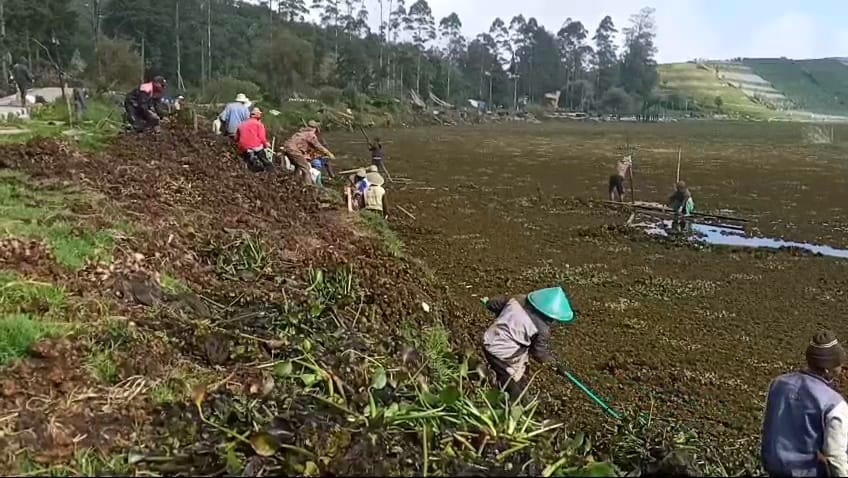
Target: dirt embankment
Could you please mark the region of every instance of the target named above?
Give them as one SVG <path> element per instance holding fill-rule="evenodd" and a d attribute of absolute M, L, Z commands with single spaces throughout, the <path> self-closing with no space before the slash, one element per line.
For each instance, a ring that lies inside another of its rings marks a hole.
<path fill-rule="evenodd" d="M 30 280 L 61 285 L 69 295 L 66 317 L 73 331 L 66 337 L 34 344 L 28 357 L 2 368 L 0 469 L 7 473 L 51 469 L 72 473 L 157 471 L 167 473 L 290 473 L 325 474 L 421 472 L 421 444 L 403 431 L 378 433 L 372 420 L 399 395 L 433 385 L 432 360 L 459 364 L 450 347 L 434 355 L 415 348 L 442 320 L 450 325 L 450 298 L 429 281 L 418 265 L 391 255 L 383 243 L 358 219 L 340 211 L 332 199 L 300 186 L 282 173 L 250 174 L 217 138 L 176 127 L 156 136 L 123 136 L 104 152 L 86 156 L 49 139 L 3 150 L 2 166 L 24 172 L 41 186 L 59 191 L 71 187 L 102 195 L 94 204 L 73 206 L 82 228 L 117 230 L 111 263 L 91 263 L 76 272 L 56 266 L 48 247 L 40 241 L 6 239 L 0 256 L 3 269 L 16 270 Z M 431 469 L 458 470 L 445 462 L 430 464 Z M 363 422 L 362 408 L 372 411 Z M 459 333 L 453 345 L 463 343 Z"/>

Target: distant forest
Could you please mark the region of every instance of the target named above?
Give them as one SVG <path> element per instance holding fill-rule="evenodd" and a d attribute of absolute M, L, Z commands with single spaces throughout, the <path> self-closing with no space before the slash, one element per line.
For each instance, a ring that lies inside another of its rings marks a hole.
<path fill-rule="evenodd" d="M 398 96 L 412 90 L 427 99 L 430 93 L 453 103 L 473 98 L 511 107 L 523 98 L 539 104 L 546 93 L 561 90 L 560 106 L 574 110 L 597 111 L 643 110 L 654 104 L 653 92 L 657 82 L 654 9 L 645 7 L 631 16 L 620 30 L 608 15 L 591 31 L 582 22 L 566 18 L 557 32 L 549 31 L 535 19 L 518 15 L 510 19 L 494 18 L 488 31 L 469 38 L 462 35 L 462 21 L 455 12 L 437 20 L 426 1 L 380 0 L 377 11 L 369 11 L 363 0 L 271 0 L 258 4 L 233 0 L 0 0 L 3 78 L 13 63 L 24 59 L 43 81 L 61 73 L 102 90 L 128 88 L 145 76 L 163 73 L 175 89 L 209 97 L 224 82 L 276 102 L 297 94 L 328 100 L 366 95 L 371 98 Z M 311 13 L 320 18 L 320 25 L 305 21 Z M 369 23 L 379 23 L 378 31 L 371 30 Z M 380 22 L 368 21 L 376 15 Z"/>

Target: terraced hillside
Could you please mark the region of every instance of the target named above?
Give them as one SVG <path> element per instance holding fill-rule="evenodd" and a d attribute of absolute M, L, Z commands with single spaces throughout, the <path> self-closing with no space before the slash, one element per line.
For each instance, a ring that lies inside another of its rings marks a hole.
<path fill-rule="evenodd" d="M 848 115 L 848 66 L 843 59 L 824 59 L 802 60 L 776 59 L 744 59 L 743 63 L 790 99 L 800 109 L 816 113 L 838 115 Z"/>
<path fill-rule="evenodd" d="M 804 60 L 778 59 L 743 59 L 739 61 L 711 61 L 700 63 L 683 63 L 659 65 L 660 78 L 659 93 L 668 96 L 674 96 L 693 99 L 695 110 L 708 113 L 724 113 L 732 116 L 808 120 L 832 120 L 836 117 L 848 117 L 848 59 L 843 58 Z M 721 97 L 721 108 L 717 104 L 716 97 Z"/>
<path fill-rule="evenodd" d="M 737 72 L 722 72 L 720 67 L 718 75 L 715 69 L 707 65 L 691 63 L 661 64 L 659 68 L 661 93 L 669 96 L 674 95 L 690 99 L 687 109 L 759 118 L 768 118 L 780 115 L 773 103 L 758 100 L 753 94 L 756 87 L 757 94 L 768 95 L 769 98 L 777 97 L 779 92 L 767 89 L 763 82 L 757 82 L 749 77 L 740 78 Z M 735 81 L 723 80 L 720 75 L 731 75 Z M 731 84 L 738 85 L 742 82 L 751 94 L 746 94 L 746 90 Z M 721 108 L 716 105 L 716 97 L 721 98 Z"/>

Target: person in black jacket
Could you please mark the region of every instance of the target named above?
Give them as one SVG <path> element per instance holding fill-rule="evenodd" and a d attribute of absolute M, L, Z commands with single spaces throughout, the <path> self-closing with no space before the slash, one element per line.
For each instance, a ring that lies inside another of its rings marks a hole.
<path fill-rule="evenodd" d="M 165 79 L 161 76 L 157 76 L 150 82 L 142 84 L 138 87 L 127 94 L 124 103 L 126 116 L 126 120 L 133 129 L 138 132 L 150 130 L 158 131 L 161 118 L 165 113 L 162 103 L 162 99 L 166 83 Z"/>

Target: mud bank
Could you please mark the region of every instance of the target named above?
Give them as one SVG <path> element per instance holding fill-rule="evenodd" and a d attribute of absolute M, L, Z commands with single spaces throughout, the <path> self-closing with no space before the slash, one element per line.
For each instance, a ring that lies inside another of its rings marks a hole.
<path fill-rule="evenodd" d="M 84 155 L 60 143 L 44 139 L 2 150 L 4 205 L 12 213 L 0 250 L 5 283 L 1 308 L 3 324 L 38 325 L 40 333 L 26 335 L 0 370 L 0 471 L 11 474 L 279 474 L 338 475 L 496 473 L 526 474 L 615 473 L 593 431 L 581 435 L 540 413 L 551 404 L 531 401 L 522 407 L 507 404 L 503 395 L 490 390 L 474 350 L 476 335 L 451 290 L 412 258 L 411 250 L 388 243 L 385 226 L 340 212 L 337 198 L 296 184 L 282 173 L 252 174 L 231 157 L 229 147 L 218 140 L 177 126 L 153 137 L 122 136 L 102 153 Z M 621 469 L 641 469 L 676 448 L 664 435 L 636 430 L 627 421 L 604 434 L 605 443 L 619 443 L 613 458 Z M 695 468 L 705 464 L 702 456 L 688 461 Z"/>

